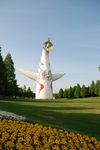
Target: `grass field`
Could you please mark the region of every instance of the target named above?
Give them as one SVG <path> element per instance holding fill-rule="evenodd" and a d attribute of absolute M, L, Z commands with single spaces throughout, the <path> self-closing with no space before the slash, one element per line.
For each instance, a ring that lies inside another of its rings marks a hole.
<path fill-rule="evenodd" d="M 97 98 L 91 98 L 75 99 L 71 100 L 67 99 L 64 99 L 44 101 L 43 100 L 39 101 L 29 101 L 31 102 L 25 101 L 12 101 L 0 99 L 0 110 L 3 110 L 15 113 L 19 115 L 21 115 L 26 116 L 28 121 L 41 123 L 45 125 L 48 125 L 54 127 L 60 128 L 77 132 L 91 136 L 93 136 L 100 140 L 100 99 L 99 97 Z"/>

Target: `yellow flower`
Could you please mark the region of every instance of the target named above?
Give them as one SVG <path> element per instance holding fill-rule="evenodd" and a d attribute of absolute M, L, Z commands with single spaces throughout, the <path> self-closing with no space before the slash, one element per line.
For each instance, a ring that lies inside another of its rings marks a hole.
<path fill-rule="evenodd" d="M 5 149 L 8 149 L 13 150 L 14 144 L 12 141 L 7 141 L 4 145 Z"/>
<path fill-rule="evenodd" d="M 57 150 L 61 149 L 62 150 L 66 150 L 70 149 L 71 150 L 78 149 L 87 150 L 91 149 L 95 150 L 100 150 L 100 141 L 97 141 L 97 139 L 93 137 L 91 138 L 86 135 L 82 135 L 77 133 L 66 131 L 50 127 L 46 127 L 40 124 L 36 124 L 28 123 L 23 121 L 19 121 L 5 120 L 7 119 L 1 120 L 0 118 L 0 150 L 4 149 L 11 150 L 15 149 L 22 150 L 45 150 Z"/>

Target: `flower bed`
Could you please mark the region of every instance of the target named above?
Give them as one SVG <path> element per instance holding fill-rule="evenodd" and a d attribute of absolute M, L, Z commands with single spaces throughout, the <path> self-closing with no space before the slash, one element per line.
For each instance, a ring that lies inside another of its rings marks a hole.
<path fill-rule="evenodd" d="M 40 124 L 35 124 L 29 123 L 22 121 L 9 120 L 5 119 L 0 119 L 0 150 L 100 150 L 100 141 L 97 141 L 96 138 L 92 137 L 90 138 L 86 135 L 82 135 L 77 133 L 66 131 L 54 128 L 44 126 Z"/>

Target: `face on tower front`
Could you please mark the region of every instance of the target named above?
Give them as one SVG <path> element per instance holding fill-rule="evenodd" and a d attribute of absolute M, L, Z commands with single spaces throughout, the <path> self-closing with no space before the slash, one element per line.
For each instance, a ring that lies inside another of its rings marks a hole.
<path fill-rule="evenodd" d="M 44 43 L 44 48 L 47 52 L 51 52 L 50 51 L 53 47 L 53 45 L 49 39 L 47 39 L 49 40 Z"/>

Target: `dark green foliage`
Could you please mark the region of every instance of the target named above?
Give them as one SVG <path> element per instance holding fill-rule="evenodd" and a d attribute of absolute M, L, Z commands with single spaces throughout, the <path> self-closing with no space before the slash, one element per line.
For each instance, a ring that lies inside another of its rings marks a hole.
<path fill-rule="evenodd" d="M 26 94 L 27 92 L 27 97 L 33 97 L 34 99 L 35 95 L 33 92 L 32 92 L 30 87 L 29 86 L 27 90 Z"/>
<path fill-rule="evenodd" d="M 68 90 L 66 88 L 64 91 L 63 97 L 64 95 L 64 98 L 67 98 L 68 96 Z"/>
<path fill-rule="evenodd" d="M 85 86 L 84 84 L 81 89 L 81 97 L 83 98 L 88 96 L 88 90 Z"/>
<path fill-rule="evenodd" d="M 4 65 L 3 59 L 1 53 L 0 54 L 0 95 L 4 95 L 5 93 L 7 81 L 6 71 L 5 64 Z M 1 51 L 0 50 L 0 52 L 1 52 Z"/>
<path fill-rule="evenodd" d="M 59 97 L 58 93 L 53 93 L 53 98 L 56 99 L 54 98 L 59 98 Z"/>
<path fill-rule="evenodd" d="M 8 53 L 4 61 L 6 69 L 7 79 L 7 93 L 5 93 L 9 96 L 10 95 L 11 96 L 15 96 L 17 93 L 18 89 L 17 82 L 15 78 L 15 73 L 14 64 L 10 53 Z"/>
<path fill-rule="evenodd" d="M 96 87 L 94 82 L 93 80 L 89 88 L 90 97 L 91 96 L 95 96 L 96 92 L 95 94 L 95 89 Z"/>
<path fill-rule="evenodd" d="M 23 90 L 20 86 L 20 88 L 18 88 L 18 96 L 20 97 L 24 97 L 23 94 Z"/>
<path fill-rule="evenodd" d="M 90 86 L 86 87 L 87 91 L 87 97 L 90 97 L 89 87 Z"/>
<path fill-rule="evenodd" d="M 77 85 L 74 92 L 74 97 L 76 98 L 80 98 L 81 96 L 81 88 L 79 84 L 77 84 Z"/>
<path fill-rule="evenodd" d="M 96 85 L 94 81 L 91 82 L 93 83 L 89 84 L 91 85 L 87 87 L 84 85 L 81 87 L 78 83 L 76 86 L 68 88 L 67 90 L 67 88 L 64 90 L 61 88 L 58 94 L 56 92 L 55 97 L 56 98 L 79 98 L 83 97 L 81 98 L 87 97 L 100 96 L 100 80 L 97 80 L 96 83 Z"/>
<path fill-rule="evenodd" d="M 68 98 L 73 98 L 73 88 L 71 86 L 68 90 Z"/>
<path fill-rule="evenodd" d="M 100 80 L 97 80 L 96 84 L 95 85 L 95 92 L 96 96 L 100 96 Z"/>
<path fill-rule="evenodd" d="M 26 94 L 27 90 L 25 85 L 24 84 L 23 91 L 23 97 L 26 97 Z"/>
<path fill-rule="evenodd" d="M 31 90 L 29 86 L 28 90 L 25 85 L 24 88 L 18 88 L 17 83 L 17 81 L 15 77 L 16 77 L 15 74 L 14 62 L 13 61 L 10 53 L 8 53 L 4 61 L 3 60 L 1 53 L 1 46 L 0 49 L 0 96 L 11 96 L 15 97 L 17 96 L 26 97 L 30 97 L 34 98 L 35 96 L 35 95 Z"/>
<path fill-rule="evenodd" d="M 72 88 L 73 94 L 73 98 L 74 96 L 74 94 L 77 86 L 75 86 Z"/>
<path fill-rule="evenodd" d="M 64 96 L 64 92 L 62 88 L 59 90 L 58 96 L 59 94 L 59 98 L 63 98 Z"/>
<path fill-rule="evenodd" d="M 3 90 L 3 86 L 2 88 L 3 84 L 3 75 L 4 71 L 3 64 L 3 59 L 1 55 L 1 52 L 0 55 L 0 94 L 2 94 Z"/>
<path fill-rule="evenodd" d="M 35 95 L 32 91 L 30 87 L 26 88 L 25 84 L 23 88 L 18 88 L 18 96 L 21 97 L 25 97 L 23 98 L 29 97 L 34 98 L 35 96 Z"/>

